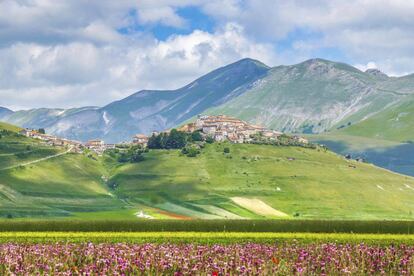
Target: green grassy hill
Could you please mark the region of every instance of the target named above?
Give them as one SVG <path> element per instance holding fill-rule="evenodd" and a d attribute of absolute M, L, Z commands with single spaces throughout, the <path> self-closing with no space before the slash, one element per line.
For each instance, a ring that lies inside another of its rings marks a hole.
<path fill-rule="evenodd" d="M 283 217 L 284 213 L 290 218 L 365 219 L 412 219 L 414 187 L 414 179 L 387 171 L 368 164 L 346 160 L 329 151 L 308 149 L 297 147 L 280 147 L 260 145 L 226 145 L 213 144 L 207 146 L 197 158 L 191 158 L 180 155 L 178 151 L 154 150 L 147 154 L 146 160 L 140 163 L 123 165 L 114 170 L 110 182 L 115 188 L 114 192 L 121 198 L 141 204 L 191 217 L 208 218 L 229 216 L 228 212 L 244 218 Z M 230 154 L 223 154 L 223 147 L 230 147 Z"/>
<path fill-rule="evenodd" d="M 119 163 L 107 155 L 101 157 L 82 154 L 66 153 L 66 149 L 47 146 L 36 140 L 23 137 L 12 131 L 1 131 L 0 146 L 0 217 L 64 217 L 84 219 L 99 218 L 103 219 L 128 218 L 134 219 L 140 211 L 154 218 L 203 219 L 259 219 L 263 218 L 306 219 L 320 218 L 325 219 L 412 219 L 414 208 L 414 179 L 387 171 L 371 165 L 347 160 L 329 151 L 296 147 L 218 143 L 206 145 L 197 157 L 191 158 L 181 154 L 179 150 L 151 150 L 144 154 L 144 161 L 137 163 Z M 230 153 L 224 153 L 224 147 L 229 147 Z M 42 158 L 54 156 L 46 160 Z"/>
<path fill-rule="evenodd" d="M 98 211 L 117 209 L 121 208 L 121 202 L 109 194 L 107 187 L 102 179 L 103 167 L 98 160 L 94 160 L 83 155 L 69 153 L 45 160 L 42 159 L 66 152 L 66 149 L 44 145 L 39 141 L 16 134 L 18 129 L 6 124 L 0 124 L 0 217 L 65 216 L 77 211 Z M 39 162 L 36 160 L 44 160 Z"/>
<path fill-rule="evenodd" d="M 9 124 L 4 122 L 0 122 L 0 130 L 5 130 L 13 132 L 17 132 L 21 130 L 23 129 L 14 125 Z"/>

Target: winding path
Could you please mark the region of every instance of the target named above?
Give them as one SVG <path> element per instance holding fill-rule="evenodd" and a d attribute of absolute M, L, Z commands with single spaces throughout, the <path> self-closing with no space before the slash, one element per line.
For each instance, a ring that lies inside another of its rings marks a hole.
<path fill-rule="evenodd" d="M 64 152 L 59 153 L 54 155 L 52 155 L 38 159 L 25 163 L 15 165 L 3 168 L 0 169 L 0 171 L 7 170 L 19 167 L 26 166 L 37 163 L 43 161 L 53 158 L 61 156 L 66 154 L 70 152 L 73 148 L 73 146 L 72 145 L 69 149 Z"/>

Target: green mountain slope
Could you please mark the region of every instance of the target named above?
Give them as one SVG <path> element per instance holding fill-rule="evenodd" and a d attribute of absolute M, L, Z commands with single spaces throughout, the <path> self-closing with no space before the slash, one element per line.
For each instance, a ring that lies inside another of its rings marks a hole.
<path fill-rule="evenodd" d="M 237 117 L 259 124 L 289 132 L 320 133 L 340 126 L 354 123 L 371 116 L 382 110 L 389 105 L 398 101 L 402 98 L 400 94 L 379 89 L 377 84 L 384 81 L 369 73 L 362 72 L 351 66 L 345 64 L 319 59 L 313 59 L 296 65 L 275 67 L 251 89 L 242 95 L 216 108 L 212 108 L 204 113 L 211 114 L 223 113 Z"/>
<path fill-rule="evenodd" d="M 397 78 L 389 78 L 385 80 L 387 81 L 382 82 L 378 85 L 380 89 L 391 91 L 397 91 L 401 93 L 408 94 L 414 94 L 414 74 L 409 74 L 411 75 L 404 76 Z"/>
<path fill-rule="evenodd" d="M 389 107 L 383 111 L 362 121 L 357 124 L 346 127 L 338 132 L 341 133 L 350 135 L 368 137 L 393 141 L 400 142 L 414 141 L 414 97 L 411 96 L 406 98 L 402 101 Z"/>
<path fill-rule="evenodd" d="M 109 182 L 115 187 L 114 192 L 119 198 L 190 217 L 209 218 L 220 216 L 225 217 L 228 212 L 247 218 L 280 217 L 276 212 L 262 213 L 267 206 L 292 218 L 296 215 L 300 218 L 353 219 L 412 219 L 414 187 L 414 179 L 381 169 L 372 165 L 344 159 L 331 152 L 294 147 L 284 147 L 238 144 L 212 144 L 203 149 L 201 154 L 195 158 L 182 157 L 178 151 L 153 150 L 148 153 L 144 162 L 119 166 L 113 172 Z M 224 147 L 230 147 L 230 154 L 223 154 Z"/>

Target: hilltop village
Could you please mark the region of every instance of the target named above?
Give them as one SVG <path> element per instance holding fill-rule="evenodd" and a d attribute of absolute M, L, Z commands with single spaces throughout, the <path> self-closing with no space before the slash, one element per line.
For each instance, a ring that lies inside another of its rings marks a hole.
<path fill-rule="evenodd" d="M 203 135 L 212 137 L 214 140 L 219 142 L 227 140 L 234 143 L 248 143 L 252 142 L 255 135 L 260 135 L 269 139 L 277 139 L 284 133 L 273 130 L 267 129 L 261 126 L 253 125 L 239 119 L 223 115 L 213 116 L 199 115 L 196 121 L 185 125 L 177 130 L 188 132 L 200 131 Z M 302 143 L 308 143 L 307 139 L 297 136 L 293 137 Z"/>
<path fill-rule="evenodd" d="M 199 115 L 195 122 L 189 123 L 177 128 L 178 131 L 189 133 L 199 132 L 202 137 L 212 139 L 217 142 L 228 141 L 234 143 L 251 143 L 255 141 L 255 137 L 259 136 L 270 141 L 279 139 L 284 133 L 273 130 L 267 129 L 261 126 L 251 124 L 239 119 L 223 115 L 210 116 L 206 115 Z M 19 134 L 29 137 L 42 140 L 47 144 L 51 146 L 63 146 L 71 148 L 72 152 L 82 153 L 86 148 L 100 155 L 106 150 L 113 149 L 119 146 L 124 147 L 130 145 L 138 145 L 143 148 L 147 147 L 148 142 L 151 136 L 158 136 L 160 132 L 154 132 L 149 136 L 142 134 L 137 134 L 133 137 L 131 142 L 126 142 L 119 144 L 108 144 L 99 139 L 90 140 L 85 143 L 77 141 L 61 138 L 53 135 L 42 133 L 42 131 L 31 129 L 22 129 Z M 307 144 L 308 142 L 305 138 L 297 136 L 292 136 L 291 138 L 301 144 Z M 171 129 L 161 133 L 170 133 Z"/>

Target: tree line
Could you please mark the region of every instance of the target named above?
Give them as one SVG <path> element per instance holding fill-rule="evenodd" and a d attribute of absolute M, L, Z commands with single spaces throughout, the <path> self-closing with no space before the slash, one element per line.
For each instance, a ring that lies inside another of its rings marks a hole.
<path fill-rule="evenodd" d="M 158 134 L 159 135 L 154 134 L 149 138 L 148 142 L 147 147 L 151 149 L 181 149 L 185 147 L 188 143 L 195 142 L 200 142 L 205 140 L 199 131 L 195 131 L 191 133 L 175 130 L 177 129 L 172 129 L 169 133 L 165 132 Z"/>

